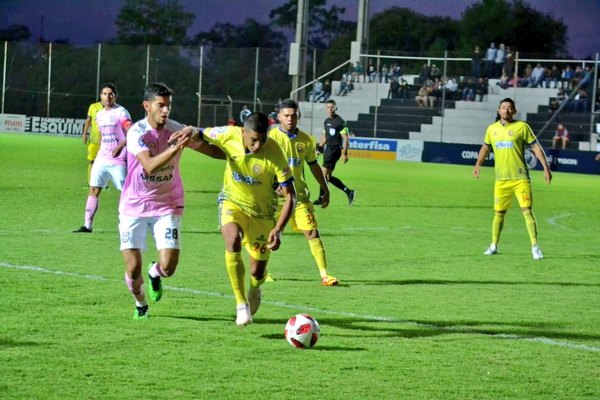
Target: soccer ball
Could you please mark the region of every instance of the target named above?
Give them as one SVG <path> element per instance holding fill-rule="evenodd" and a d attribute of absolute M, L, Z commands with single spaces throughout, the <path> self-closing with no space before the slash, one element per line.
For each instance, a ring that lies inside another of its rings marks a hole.
<path fill-rule="evenodd" d="M 307 314 L 297 314 L 289 319 L 287 322 L 284 333 L 286 339 L 294 347 L 303 349 L 313 347 L 316 343 L 320 334 L 320 327 L 317 321 L 311 316 Z"/>

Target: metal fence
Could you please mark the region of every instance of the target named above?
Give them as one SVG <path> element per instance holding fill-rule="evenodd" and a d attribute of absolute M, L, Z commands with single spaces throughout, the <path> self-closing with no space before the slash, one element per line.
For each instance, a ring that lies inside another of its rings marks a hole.
<path fill-rule="evenodd" d="M 292 79 L 288 72 L 289 49 L 239 48 L 219 48 L 203 46 L 139 46 L 108 44 L 97 44 L 89 46 L 74 46 L 66 44 L 32 44 L 3 42 L 0 63 L 2 67 L 2 87 L 0 113 L 50 117 L 83 118 L 89 104 L 97 100 L 101 82 L 112 81 L 118 86 L 119 96 L 118 102 L 127 108 L 135 119 L 143 117 L 142 98 L 144 87 L 150 82 L 163 81 L 175 91 L 172 117 L 182 122 L 204 126 L 225 124 L 231 119 L 239 120 L 239 113 L 245 103 L 253 111 L 273 112 L 279 99 L 290 96 Z M 364 65 L 372 61 L 379 72 L 384 65 L 400 64 L 404 74 L 418 74 L 423 64 L 430 66 L 437 62 L 443 76 L 471 76 L 471 60 L 469 54 L 443 52 L 439 54 L 432 53 L 412 54 L 389 52 L 372 52 L 360 55 Z M 305 84 L 297 93 L 298 99 L 303 100 L 310 89 L 310 84 L 317 78 L 339 80 L 347 73 L 349 51 L 327 50 L 305 50 L 304 58 Z M 527 63 L 535 63 L 578 66 L 594 65 L 594 60 L 560 60 L 540 57 L 534 58 L 516 53 L 515 73 L 521 75 Z M 595 87 L 589 102 L 594 103 L 598 91 Z M 443 117 L 444 104 L 438 104 Z M 377 136 L 377 125 L 373 133 Z"/>

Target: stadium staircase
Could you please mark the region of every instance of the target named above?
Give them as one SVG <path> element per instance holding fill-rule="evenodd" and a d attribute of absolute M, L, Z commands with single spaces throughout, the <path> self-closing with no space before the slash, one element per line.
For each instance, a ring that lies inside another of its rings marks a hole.
<path fill-rule="evenodd" d="M 544 148 L 548 149 L 552 147 L 552 140 L 558 124 L 562 123 L 568 131 L 571 139 L 567 147 L 568 150 L 589 150 L 590 130 L 590 113 L 561 112 L 548 126 L 543 133 L 541 130 L 550 118 L 549 105 L 543 105 L 538 107 L 537 113 L 527 113 L 527 120 L 534 132 L 539 132 L 538 139 Z"/>

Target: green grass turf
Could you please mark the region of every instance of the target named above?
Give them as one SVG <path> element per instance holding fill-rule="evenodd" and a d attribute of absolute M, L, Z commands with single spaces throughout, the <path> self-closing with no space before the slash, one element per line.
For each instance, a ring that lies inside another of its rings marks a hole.
<path fill-rule="evenodd" d="M 308 398 L 329 399 L 593 399 L 600 395 L 600 274 L 598 268 L 598 176 L 556 173 L 552 185 L 546 185 L 540 172 L 533 172 L 534 204 L 545 260 L 533 261 L 523 218 L 515 205 L 508 213 L 497 257 L 482 256 L 491 236 L 493 169 L 483 168 L 481 180 L 472 178 L 471 167 L 351 159 L 347 165 L 339 164 L 336 175 L 357 190 L 356 204 L 350 208 L 343 193 L 332 188 L 332 206 L 317 212 L 332 274 L 342 281 L 341 287 L 320 287 L 316 266 L 303 236 L 286 232 L 281 250 L 271 255 L 270 270 L 277 280 L 264 286 L 263 303 L 252 325 L 242 329 L 234 325 L 235 306 L 224 265 L 224 247 L 216 226 L 216 197 L 222 179 L 223 163 L 187 150 L 181 162 L 186 194 L 182 254 L 177 274 L 164 282 L 166 289 L 161 303 L 152 304 L 149 321 L 132 321 L 134 303 L 123 281 L 123 262 L 118 248 L 117 213 L 118 192 L 113 189 L 103 192 L 92 236 L 70 233 L 82 224 L 86 194 L 85 145 L 73 138 L 1 134 L 0 139 L 0 165 L 4 173 L 0 187 L 0 399 L 184 399 L 251 398 L 274 399 Z M 295 350 L 282 338 L 286 319 L 298 312 L 308 312 L 320 322 L 322 335 L 314 350 Z M 156 258 L 154 244 L 150 241 L 145 264 Z"/>

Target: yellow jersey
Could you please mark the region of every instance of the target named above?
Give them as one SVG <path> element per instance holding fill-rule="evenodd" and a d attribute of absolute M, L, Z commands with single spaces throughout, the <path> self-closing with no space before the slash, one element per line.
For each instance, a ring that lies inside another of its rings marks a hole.
<path fill-rule="evenodd" d="M 298 129 L 295 134 L 289 134 L 278 127 L 269 130 L 269 137 L 279 144 L 287 157 L 288 165 L 292 170 L 298 203 L 306 202 L 310 202 L 310 192 L 307 184 L 304 178 L 304 163 L 311 164 L 317 162 L 315 143 L 310 135 Z"/>
<path fill-rule="evenodd" d="M 100 144 L 101 139 L 101 135 L 96 121 L 96 116 L 99 111 L 103 110 L 103 106 L 101 102 L 92 103 L 89 107 L 87 115 L 91 121 L 89 133 L 89 144 Z"/>
<path fill-rule="evenodd" d="M 257 153 L 248 153 L 243 143 L 242 128 L 233 126 L 224 126 L 203 129 L 203 136 L 206 141 L 217 146 L 223 150 L 227 157 L 221 198 L 237 205 L 249 216 L 264 219 L 274 219 L 276 208 L 274 185 L 284 183 L 293 180 L 292 173 L 287 163 L 286 158 L 280 146 L 274 140 L 268 140 Z"/>
<path fill-rule="evenodd" d="M 512 180 L 529 179 L 529 172 L 525 158 L 525 147 L 538 141 L 529 125 L 522 121 L 516 121 L 503 125 L 499 121 L 492 124 L 487 128 L 485 136 L 484 143 L 492 147 L 494 155 L 495 175 L 497 180 Z"/>

